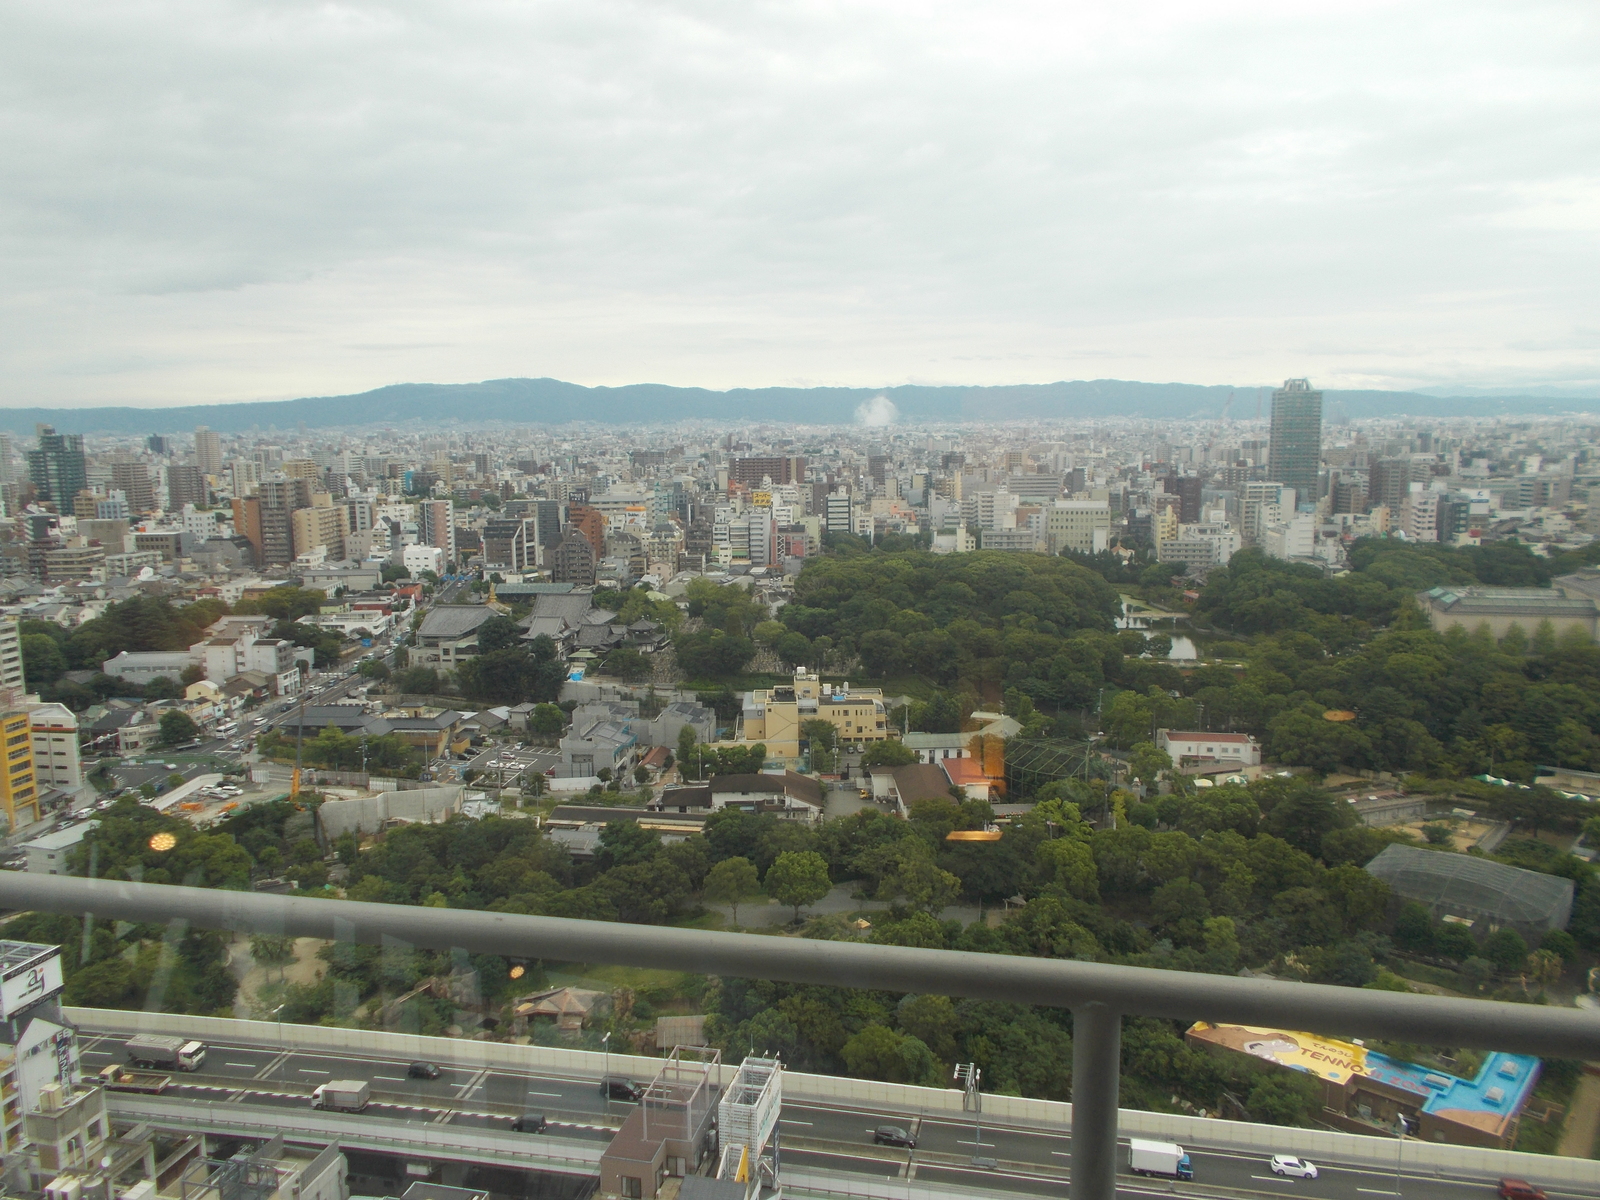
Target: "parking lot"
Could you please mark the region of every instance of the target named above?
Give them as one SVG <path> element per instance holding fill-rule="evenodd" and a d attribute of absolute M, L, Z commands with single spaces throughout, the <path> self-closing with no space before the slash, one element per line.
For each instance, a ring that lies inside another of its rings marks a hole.
<path fill-rule="evenodd" d="M 543 773 L 560 761 L 559 753 L 512 746 L 490 746 L 472 758 L 465 766 L 484 778 L 484 782 L 499 783 L 503 777 L 505 787 L 514 786 L 525 772 Z"/>

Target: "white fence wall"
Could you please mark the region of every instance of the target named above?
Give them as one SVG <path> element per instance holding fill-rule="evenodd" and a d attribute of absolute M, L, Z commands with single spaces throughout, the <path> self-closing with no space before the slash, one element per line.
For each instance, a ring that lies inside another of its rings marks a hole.
<path fill-rule="evenodd" d="M 241 1041 L 269 1047 L 282 1043 L 299 1050 L 356 1052 L 396 1060 L 425 1059 L 462 1067 L 498 1068 L 596 1078 L 605 1070 L 606 1056 L 596 1052 L 304 1025 L 279 1025 L 267 1022 L 102 1009 L 66 1008 L 67 1017 L 78 1024 L 118 1033 L 165 1033 L 218 1042 Z M 1399 1156 L 1406 1170 L 1430 1169 L 1442 1173 L 1532 1178 L 1544 1183 L 1590 1185 L 1600 1194 L 1600 1161 L 1408 1141 L 1302 1128 L 1293 1132 L 1294 1151 L 1308 1156 L 1392 1168 Z M 784 1097 L 861 1108 L 915 1113 L 962 1112 L 962 1092 L 784 1071 Z M 1270 1153 L 1282 1152 L 1286 1135 L 1281 1127 L 1124 1109 L 1119 1112 L 1119 1130 L 1123 1136 L 1148 1136 L 1192 1146 Z M 1011 1125 L 1061 1129 L 1071 1127 L 1070 1103 L 984 1094 L 984 1119 Z M 660 1058 L 610 1054 L 611 1072 L 648 1080 L 663 1064 Z M 730 1081 L 737 1064 L 724 1064 L 722 1082 Z"/>

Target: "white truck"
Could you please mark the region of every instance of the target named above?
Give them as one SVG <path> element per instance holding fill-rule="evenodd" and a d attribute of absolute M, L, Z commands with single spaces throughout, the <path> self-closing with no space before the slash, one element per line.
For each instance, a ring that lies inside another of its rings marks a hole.
<path fill-rule="evenodd" d="M 196 1071 L 203 1065 L 207 1049 L 204 1043 L 179 1037 L 148 1035 L 137 1035 L 126 1042 L 124 1048 L 130 1063 L 137 1067 Z"/>
<path fill-rule="evenodd" d="M 348 1080 L 331 1080 L 314 1088 L 311 1097 L 311 1106 L 315 1109 L 339 1112 L 360 1112 L 366 1107 L 370 1098 L 370 1083 L 366 1081 Z"/>
<path fill-rule="evenodd" d="M 1133 1173 L 1141 1175 L 1154 1175 L 1181 1180 L 1193 1180 L 1193 1172 L 1190 1157 L 1180 1145 L 1137 1139 L 1130 1139 L 1129 1167 Z"/>

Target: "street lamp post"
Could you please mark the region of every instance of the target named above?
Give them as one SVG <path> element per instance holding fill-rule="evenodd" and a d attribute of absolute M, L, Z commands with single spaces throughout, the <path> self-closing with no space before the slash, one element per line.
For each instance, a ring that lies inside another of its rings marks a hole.
<path fill-rule="evenodd" d="M 953 1075 L 955 1081 L 964 1085 L 963 1107 L 974 1114 L 974 1133 L 972 1162 L 976 1167 L 984 1157 L 981 1153 L 981 1093 L 980 1089 L 981 1071 L 973 1062 L 956 1065 Z"/>
<path fill-rule="evenodd" d="M 601 1038 L 604 1054 L 604 1063 L 601 1090 L 607 1111 L 609 1111 L 610 1092 L 609 1075 L 609 1043 L 613 1031 L 607 1031 Z"/>
<path fill-rule="evenodd" d="M 274 1017 L 277 1022 L 280 1046 L 279 1067 L 280 1079 L 284 1071 L 287 1053 L 283 1030 L 282 1012 L 286 1006 L 286 1002 L 278 1005 L 269 1015 Z"/>

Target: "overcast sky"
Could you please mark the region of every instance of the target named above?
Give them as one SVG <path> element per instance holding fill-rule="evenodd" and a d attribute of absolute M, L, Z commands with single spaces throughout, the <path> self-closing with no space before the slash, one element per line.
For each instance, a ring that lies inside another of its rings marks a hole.
<path fill-rule="evenodd" d="M 190 403 L 352 392 L 388 383 L 547 375 L 594 385 L 649 381 L 688 385 L 1005 383 L 1100 377 L 1252 385 L 1308 374 L 1318 386 L 1590 385 L 1600 374 L 1600 3 L 1454 0 L 1109 0 L 1096 4 L 550 0 L 351 3 L 123 0 L 10 0 L 0 8 L 0 404 Z"/>

